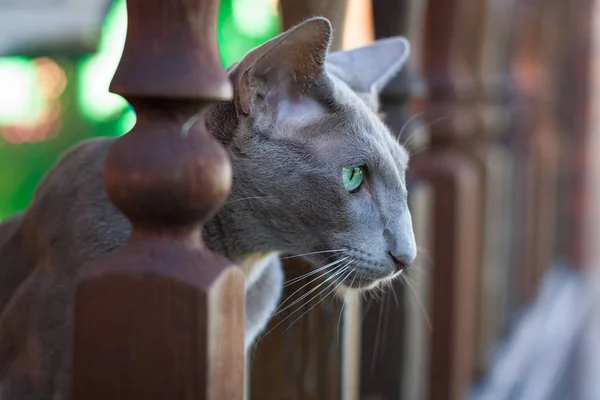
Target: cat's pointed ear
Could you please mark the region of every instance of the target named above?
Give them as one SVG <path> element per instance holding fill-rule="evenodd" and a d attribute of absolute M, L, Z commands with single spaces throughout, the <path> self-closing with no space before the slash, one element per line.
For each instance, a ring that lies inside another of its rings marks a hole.
<path fill-rule="evenodd" d="M 332 31 L 331 25 L 327 19 L 318 17 L 309 19 L 274 38 L 249 52 L 232 70 L 235 94 L 235 100 L 237 111 L 249 116 L 252 110 L 274 114 L 277 122 L 292 123 L 310 118 L 312 113 L 321 113 L 321 107 L 307 94 L 306 90 L 325 78 L 325 60 L 331 39 Z"/>
<path fill-rule="evenodd" d="M 347 51 L 340 51 L 329 54 L 326 59 L 328 72 L 345 82 L 348 86 L 361 96 L 377 96 L 386 85 L 402 68 L 406 63 L 410 53 L 410 45 L 407 39 L 403 37 L 392 37 L 375 41 L 367 45 Z"/>

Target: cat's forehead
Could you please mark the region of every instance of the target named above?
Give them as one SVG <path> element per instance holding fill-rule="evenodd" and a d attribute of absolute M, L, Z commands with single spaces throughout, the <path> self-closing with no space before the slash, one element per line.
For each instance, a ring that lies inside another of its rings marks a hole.
<path fill-rule="evenodd" d="M 390 132 L 379 116 L 359 95 L 355 93 L 346 85 L 334 77 L 331 78 L 334 85 L 334 100 L 339 110 L 337 123 L 342 127 L 337 133 L 342 139 L 351 143 L 351 147 L 364 154 L 374 162 L 386 164 L 393 164 L 400 169 L 406 169 L 409 159 L 409 155 L 407 151 Z"/>

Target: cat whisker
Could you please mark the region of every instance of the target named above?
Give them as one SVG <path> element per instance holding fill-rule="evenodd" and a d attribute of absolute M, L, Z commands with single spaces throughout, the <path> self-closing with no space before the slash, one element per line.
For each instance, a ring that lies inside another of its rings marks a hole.
<path fill-rule="evenodd" d="M 422 130 L 419 129 L 415 129 L 407 139 L 402 145 L 407 148 L 409 147 L 413 138 L 417 136 L 415 135 Z M 436 119 L 426 125 L 426 128 L 429 129 L 434 125 L 445 120 L 449 120 L 451 118 L 447 116 L 443 116 Z M 425 147 L 415 152 L 410 152 L 411 157 L 427 149 L 427 147 Z M 420 128 L 425 130 L 425 127 Z"/>
<path fill-rule="evenodd" d="M 379 334 L 381 327 L 383 311 L 383 304 L 380 304 L 376 331 L 374 348 L 373 351 L 373 356 L 371 362 L 371 376 L 373 375 L 375 366 L 376 356 L 378 352 L 379 346 L 379 339 L 380 335 Z M 379 303 L 379 298 L 378 301 Z"/>
<path fill-rule="evenodd" d="M 417 289 L 414 283 L 410 279 L 409 275 L 401 275 L 403 281 L 412 293 L 413 297 L 415 300 L 418 307 L 421 311 L 428 327 L 431 332 L 432 329 L 431 322 L 427 312 L 420 299 L 418 293 Z"/>
<path fill-rule="evenodd" d="M 372 305 L 375 302 L 371 301 L 368 301 L 363 311 L 361 321 L 361 325 L 365 323 L 364 322 L 370 309 L 371 309 Z M 364 300 L 364 296 L 363 299 Z M 364 303 L 364 301 L 362 302 Z"/>
<path fill-rule="evenodd" d="M 390 283 L 390 289 L 391 291 L 396 304 L 397 308 L 400 308 L 400 303 L 398 298 L 396 294 L 396 288 L 392 286 L 392 282 L 390 280 L 389 285 Z M 401 273 L 399 276 L 400 276 L 403 274 Z"/>
<path fill-rule="evenodd" d="M 346 296 L 345 294 L 344 299 L 340 312 L 339 319 L 338 317 L 337 334 L 336 332 L 337 344 L 339 348 L 339 342 L 340 342 L 339 338 L 340 326 L 342 317 L 344 312 L 344 308 L 346 304 L 347 300 L 347 294 Z M 352 287 L 357 276 L 355 275 L 350 285 L 349 284 L 350 288 Z"/>
<path fill-rule="evenodd" d="M 426 261 L 430 264 L 433 263 L 433 260 L 429 250 L 424 248 L 420 246 L 417 246 L 418 254 L 419 257 L 425 257 Z"/>
<path fill-rule="evenodd" d="M 308 282 L 287 297 L 287 299 L 283 301 L 275 311 L 273 315 L 276 315 L 284 311 L 305 298 L 324 284 L 330 280 L 341 274 L 346 269 L 345 266 L 339 270 L 326 279 L 321 283 L 307 292 L 291 303 L 282 308 L 286 302 L 293 298 L 294 295 L 310 284 L 314 283 L 314 279 Z M 349 257 L 336 261 L 336 263 L 340 263 Z"/>
<path fill-rule="evenodd" d="M 292 256 L 282 257 L 281 260 L 296 258 L 305 256 L 310 255 L 326 253 L 343 252 L 349 250 L 347 249 L 340 249 L 336 250 L 329 250 L 312 252 L 295 255 Z"/>
<path fill-rule="evenodd" d="M 254 360 L 256 352 L 259 342 L 271 332 L 288 319 L 297 311 L 301 308 L 299 307 L 293 311 L 287 316 L 281 320 L 267 331 L 259 335 L 254 344 L 254 348 L 252 358 Z M 317 288 L 323 285 L 329 280 L 333 278 L 339 271 L 328 278 L 323 282 L 317 286 Z M 349 264 L 345 264 L 340 270 L 341 271 L 345 271 L 349 269 Z M 271 320 L 278 314 L 284 310 L 279 310 L 281 311 L 275 313 L 271 316 Z M 318 294 L 306 303 L 307 305 L 316 298 L 320 294 Z M 313 288 L 308 294 L 314 291 L 316 288 Z M 330 285 L 327 285 L 326 289 Z M 291 297 L 289 295 L 288 299 Z"/>
<path fill-rule="evenodd" d="M 291 329 L 294 324 L 305 315 L 318 305 L 324 300 L 331 294 L 334 293 L 347 277 L 352 273 L 352 269 L 350 269 L 342 278 L 338 284 L 337 286 L 336 286 L 326 294 L 322 297 L 322 299 L 312 306 L 291 323 L 290 326 L 283 332 L 287 332 L 290 328 Z M 331 287 L 332 285 L 331 284 L 327 287 Z M 332 284 L 335 285 L 335 282 Z"/>
<path fill-rule="evenodd" d="M 381 349 L 382 352 L 385 353 L 386 346 L 387 340 L 388 334 L 387 336 L 388 329 L 389 313 L 390 315 L 389 309 L 391 301 L 390 299 L 389 301 L 390 296 L 390 292 L 388 289 L 384 298 L 384 308 L 385 306 L 384 314 L 383 331 L 382 329 L 383 339 Z"/>
<path fill-rule="evenodd" d="M 205 113 L 204 110 L 193 115 L 183 124 L 181 129 L 180 134 L 182 137 L 186 137 L 193 126 L 202 118 Z"/>
<path fill-rule="evenodd" d="M 338 348 L 339 346 L 339 342 L 340 342 L 339 338 L 340 326 L 342 317 L 344 312 L 344 308 L 346 304 L 347 299 L 347 295 L 345 295 L 343 300 L 338 319 L 337 329 L 336 334 L 336 340 Z"/>
<path fill-rule="evenodd" d="M 420 112 L 415 114 L 406 120 L 400 130 L 400 131 L 397 136 L 397 140 L 400 145 L 401 143 L 400 141 L 401 139 L 405 129 L 409 126 L 412 121 L 421 116 L 425 113 L 424 112 Z"/>
<path fill-rule="evenodd" d="M 409 151 L 409 155 L 411 158 L 417 155 L 422 153 L 427 150 L 428 150 L 428 147 L 424 147 L 414 151 Z"/>
<path fill-rule="evenodd" d="M 429 271 L 420 263 L 416 263 L 410 267 L 411 269 L 411 273 L 418 273 L 422 275 L 428 275 L 429 273 Z"/>
<path fill-rule="evenodd" d="M 294 278 L 289 280 L 290 281 L 285 282 L 284 287 L 286 287 L 294 283 L 325 270 L 344 261 L 350 257 L 348 256 L 341 259 L 335 261 L 326 265 L 310 271 L 306 273 Z"/>
<path fill-rule="evenodd" d="M 349 263 L 344 265 L 340 271 L 338 271 L 316 287 L 316 288 L 311 289 L 311 291 L 300 298 L 302 298 L 311 293 L 315 290 L 320 287 L 324 284 L 333 279 L 341 273 L 347 272 L 350 268 Z M 287 320 L 294 314 L 302 308 L 299 307 L 295 310 L 294 310 L 266 332 L 263 336 L 265 336 Z M 323 289 L 309 300 L 304 303 L 309 304 L 322 294 L 326 290 L 336 283 L 334 279 L 333 282 L 328 283 Z M 286 307 L 286 309 L 293 304 L 297 303 L 298 299 L 293 303 Z M 280 310 L 277 314 L 281 313 L 284 310 Z M 304 313 L 299 317 L 301 317 L 306 313 Z M 293 322 L 295 322 L 299 319 L 297 319 Z M 287 332 L 287 329 L 284 331 Z M 321 302 L 319 301 L 317 304 Z M 276 314 L 272 315 L 275 316 Z"/>

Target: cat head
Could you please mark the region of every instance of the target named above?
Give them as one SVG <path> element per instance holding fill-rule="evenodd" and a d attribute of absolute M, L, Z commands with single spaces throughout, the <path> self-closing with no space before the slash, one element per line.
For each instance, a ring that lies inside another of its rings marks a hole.
<path fill-rule="evenodd" d="M 405 63 L 409 53 L 409 45 L 405 38 L 384 39 L 354 50 L 328 53 L 332 32 L 330 23 L 324 18 L 312 18 L 252 50 L 228 72 L 234 87 L 234 100 L 216 107 L 211 123 L 214 134 L 227 148 L 231 156 L 234 173 L 232 193 L 222 212 L 236 214 L 230 220 L 236 233 L 233 246 L 248 253 L 271 250 L 299 254 L 318 266 L 330 265 L 322 270 L 326 273 L 336 274 L 336 281 L 352 287 L 369 287 L 384 279 L 393 277 L 414 261 L 417 251 L 407 199 L 405 173 L 409 157 L 407 152 L 392 136 L 377 114 L 377 94 Z"/>

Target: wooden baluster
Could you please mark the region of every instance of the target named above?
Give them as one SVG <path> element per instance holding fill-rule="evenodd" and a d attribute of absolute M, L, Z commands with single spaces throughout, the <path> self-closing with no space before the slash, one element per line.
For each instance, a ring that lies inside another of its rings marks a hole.
<path fill-rule="evenodd" d="M 426 342 L 423 338 L 427 331 L 423 319 L 425 311 L 420 308 L 423 299 L 414 296 L 423 297 L 420 278 L 424 278 L 424 269 L 415 264 L 412 269 L 420 269 L 414 274 L 410 271 L 406 272 L 417 287 L 409 289 L 404 281 L 398 280 L 379 297 L 368 297 L 363 303 L 363 320 L 361 332 L 361 398 L 374 399 L 420 398 L 415 395 L 421 388 L 424 373 L 423 367 Z M 423 94 L 419 90 L 423 84 L 415 70 L 415 57 L 416 42 L 410 34 L 419 18 L 419 8 L 409 0 L 372 0 L 375 35 L 376 39 L 400 35 L 410 38 L 412 52 L 410 62 L 386 87 L 380 95 L 381 110 L 390 129 L 413 152 L 419 151 L 427 140 L 418 111 Z M 417 243 L 423 248 L 426 237 L 427 196 L 421 193 L 421 185 L 413 185 L 410 189 L 409 199 Z M 428 261 L 426 257 L 420 256 L 416 264 Z"/>
<path fill-rule="evenodd" d="M 555 261 L 555 254 L 557 222 L 556 215 L 558 188 L 559 138 L 557 117 L 556 98 L 559 94 L 554 89 L 553 83 L 558 75 L 559 43 L 563 35 L 556 30 L 556 24 L 561 24 L 560 0 L 544 1 L 541 6 L 541 17 L 539 33 L 540 62 L 539 64 L 542 89 L 539 94 L 538 130 L 535 139 L 539 176 L 536 180 L 537 184 L 536 188 L 535 207 L 537 211 L 536 230 L 537 229 L 534 258 L 535 278 L 537 287 L 546 271 Z"/>
<path fill-rule="evenodd" d="M 337 399 L 341 398 L 351 400 L 357 398 L 358 379 L 348 377 L 356 375 L 357 368 L 356 335 L 351 334 L 356 331 L 356 318 L 343 318 L 340 314 L 342 310 L 342 302 L 328 297 L 317 306 L 320 297 L 316 298 L 312 294 L 294 306 L 274 318 L 266 329 L 268 334 L 260 339 L 250 364 L 250 391 L 252 399 Z M 331 21 L 334 31 L 334 40 L 330 52 L 341 49 L 343 34 L 343 28 L 347 6 L 347 0 L 299 2 L 295 0 L 284 0 L 280 2 L 284 31 L 307 18 L 314 16 L 323 16 Z M 290 295 L 295 294 L 288 301 L 288 305 L 317 286 L 323 281 L 317 280 L 307 284 L 313 277 L 309 277 L 285 288 L 282 298 L 287 300 Z M 287 280 L 298 277 L 314 267 L 307 263 L 298 259 L 290 259 L 283 262 Z M 345 310 L 351 312 L 357 308 L 353 305 L 346 304 Z M 287 322 L 278 325 L 282 319 L 288 317 Z M 305 301 L 314 298 L 309 302 Z"/>
<path fill-rule="evenodd" d="M 557 69 L 552 82 L 554 93 L 554 112 L 558 119 L 558 130 L 560 135 L 558 173 L 559 173 L 557 208 L 557 229 L 555 243 L 557 259 L 573 260 L 573 240 L 576 221 L 579 217 L 572 214 L 573 195 L 572 184 L 578 179 L 578 175 L 573 172 L 574 160 L 578 158 L 573 152 L 576 135 L 575 128 L 581 120 L 581 116 L 586 114 L 588 98 L 582 103 L 576 100 L 580 87 L 576 82 L 584 81 L 586 86 L 589 85 L 586 74 L 579 70 L 584 64 L 576 55 L 584 54 L 579 47 L 582 43 L 586 43 L 587 39 L 579 35 L 591 35 L 585 31 L 580 31 L 580 23 L 586 23 L 575 18 L 580 12 L 578 7 L 576 11 L 568 2 L 559 2 L 556 18 L 560 18 L 561 24 L 565 24 L 566 29 L 559 36 L 558 40 L 559 54 L 552 64 L 557 64 Z M 579 46 L 572 46 L 575 42 Z M 588 12 L 583 10 L 584 15 Z"/>
<path fill-rule="evenodd" d="M 281 17 L 284 29 L 288 29 L 311 17 L 318 16 L 327 18 L 331 23 L 334 28 L 334 33 L 331 46 L 331 52 L 342 48 L 343 35 L 348 7 L 348 0 L 306 0 L 302 1 L 292 0 L 280 0 Z"/>
<path fill-rule="evenodd" d="M 589 146 L 595 142 L 590 136 L 597 133 L 598 116 L 594 114 L 598 95 L 594 85 L 598 82 L 596 63 L 598 55 L 598 23 L 597 2 L 590 0 L 580 0 L 576 7 L 564 1 L 561 23 L 565 25 L 564 38 L 566 48 L 565 77 L 559 97 L 565 104 L 563 110 L 568 110 L 569 120 L 567 121 L 569 129 L 570 154 L 568 168 L 569 174 L 564 192 L 568 194 L 567 206 L 569 210 L 568 217 L 570 224 L 561 240 L 567 243 L 565 253 L 575 267 L 589 266 L 598 261 L 594 257 L 598 255 L 596 237 L 586 237 L 590 232 L 590 210 L 598 205 L 589 202 L 591 193 L 587 191 L 593 188 L 587 180 L 598 173 L 587 171 L 595 164 L 591 159 L 594 149 Z"/>
<path fill-rule="evenodd" d="M 137 113 L 137 123 L 133 130 L 116 141 L 108 157 L 105 172 L 105 185 L 110 198 L 132 223 L 133 234 L 125 246 L 84 269 L 77 286 L 74 361 L 74 399 L 128 399 L 243 399 L 244 285 L 242 271 L 205 248 L 200 231 L 202 223 L 217 210 L 228 194 L 231 182 L 231 170 L 227 154 L 207 132 L 200 112 L 211 102 L 230 99 L 232 91 L 221 65 L 216 42 L 217 0 L 128 0 L 128 34 L 123 56 L 110 89 L 128 99 Z"/>
<path fill-rule="evenodd" d="M 507 292 L 510 284 L 508 269 L 511 254 L 512 206 L 511 189 L 513 185 L 513 156 L 506 142 L 511 129 L 511 112 L 509 100 L 509 81 L 508 58 L 512 27 L 511 23 L 513 0 L 484 0 L 481 20 L 481 40 L 476 49 L 477 80 L 478 86 L 478 109 L 480 120 L 478 153 L 484 170 L 483 239 L 481 270 L 476 373 L 481 374 L 485 373 L 508 318 Z"/>
<path fill-rule="evenodd" d="M 481 169 L 472 152 L 473 140 L 477 122 L 475 103 L 476 94 L 473 79 L 473 68 L 466 43 L 473 39 L 469 24 L 464 24 L 475 10 L 470 2 L 459 0 L 430 0 L 425 11 L 424 35 L 421 52 L 423 73 L 428 85 L 426 117 L 430 124 L 431 148 L 413 156 L 409 173 L 413 179 L 424 181 L 429 185 L 433 198 L 430 232 L 431 249 L 433 265 L 430 274 L 431 285 L 429 302 L 432 330 L 430 339 L 426 399 L 463 399 L 470 384 L 473 370 L 475 334 L 476 328 L 479 248 L 480 243 Z"/>
<path fill-rule="evenodd" d="M 572 162 L 570 167 L 572 176 L 570 190 L 570 214 L 573 221 L 572 236 L 569 241 L 569 258 L 576 268 L 587 268 L 591 270 L 598 267 L 597 263 L 600 258 L 600 249 L 598 245 L 600 234 L 598 199 L 600 201 L 600 162 L 597 154 L 600 143 L 598 134 L 600 126 L 600 90 L 600 70 L 597 66 L 600 58 L 600 15 L 597 11 L 598 3 L 592 0 L 585 0 L 578 3 L 578 7 L 570 7 L 565 14 L 568 31 L 564 38 L 568 45 L 568 66 L 571 73 L 569 81 L 573 95 L 570 99 L 573 119 L 572 128 Z M 592 368 L 590 379 L 595 375 Z M 600 290 L 598 283 L 594 286 Z"/>
<path fill-rule="evenodd" d="M 515 156 L 515 215 L 514 244 L 516 248 L 515 259 L 512 265 L 516 282 L 516 292 L 512 296 L 512 309 L 516 310 L 533 297 L 535 293 L 539 274 L 539 263 L 538 250 L 543 239 L 543 234 L 540 230 L 539 222 L 545 212 L 539 209 L 539 194 L 544 174 L 542 166 L 543 150 L 540 150 L 539 143 L 544 140 L 541 112 L 545 81 L 544 72 L 544 61 L 541 56 L 543 37 L 541 27 L 543 1 L 534 2 L 519 0 L 515 12 L 516 27 L 511 69 L 515 85 L 515 108 L 518 112 L 513 141 Z"/>

